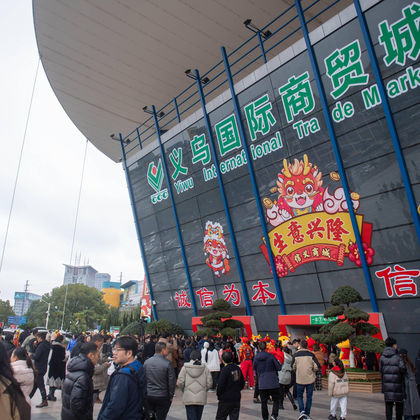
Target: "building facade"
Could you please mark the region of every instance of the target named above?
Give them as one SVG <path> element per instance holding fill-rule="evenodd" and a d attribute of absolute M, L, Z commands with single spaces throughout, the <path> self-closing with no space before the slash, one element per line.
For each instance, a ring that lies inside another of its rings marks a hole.
<path fill-rule="evenodd" d="M 109 287 L 108 285 L 111 283 L 111 278 L 110 274 L 106 273 L 96 273 L 95 275 L 95 279 L 96 287 L 98 290 Z"/>
<path fill-rule="evenodd" d="M 142 299 L 143 293 L 143 281 L 135 280 L 131 280 L 121 285 L 123 292 L 121 303 L 121 309 L 131 309 L 135 307 L 140 307 Z"/>
<path fill-rule="evenodd" d="M 24 316 L 27 312 L 32 302 L 41 299 L 41 296 L 33 293 L 25 292 L 15 292 L 14 298 L 14 302 L 13 311 L 15 312 L 16 316 Z"/>
<path fill-rule="evenodd" d="M 258 332 L 276 336 L 279 331 L 302 335 L 318 330 L 335 288 L 351 284 L 364 297 L 360 307 L 368 311 L 384 336 L 391 334 L 414 355 L 420 340 L 419 306 L 420 252 L 420 134 L 419 2 L 414 0 L 264 1 L 232 0 L 228 2 L 185 0 L 182 8 L 173 7 L 173 2 L 162 2 L 158 10 L 133 1 L 129 9 L 112 3 L 82 1 L 83 7 L 52 0 L 48 2 L 34 1 L 34 23 L 43 64 L 60 102 L 85 136 L 115 162 L 123 162 L 154 319 L 167 318 L 191 332 L 192 319 L 207 313 L 216 297 L 229 301 L 235 314 L 253 318 Z M 195 80 L 180 93 L 176 89 L 186 87 L 186 75 Z M 255 31 L 250 39 L 244 26 Z M 260 27 L 250 26 L 251 17 Z M 157 111 L 152 104 L 164 103 Z M 160 25 L 148 24 L 158 18 Z"/>
<path fill-rule="evenodd" d="M 420 194 L 420 127 L 417 115 L 420 108 L 419 45 L 418 31 L 419 3 L 405 0 L 370 1 L 363 14 L 352 5 L 309 34 L 297 9 L 304 37 L 235 85 L 174 128 L 126 159 L 127 176 L 148 282 L 156 316 L 176 321 L 188 330 L 193 316 L 205 314 L 216 297 L 228 300 L 239 314 L 254 316 L 258 331 L 274 334 L 279 330 L 278 315 L 310 314 L 313 320 L 327 308 L 333 291 L 341 285 L 351 285 L 360 292 L 364 300 L 360 307 L 371 313 L 381 313 L 381 333 L 394 335 L 401 345 L 414 350 L 420 339 L 418 284 L 420 280 L 419 212 Z M 224 57 L 225 77 L 230 81 L 229 58 Z M 159 130 L 158 117 L 154 126 Z"/>
<path fill-rule="evenodd" d="M 115 308 L 119 307 L 121 303 L 121 299 L 123 292 L 120 288 L 116 288 L 110 287 L 112 288 L 103 288 L 102 291 L 103 295 L 103 299 L 107 305 L 109 305 Z"/>
<path fill-rule="evenodd" d="M 72 284 L 83 284 L 90 287 L 96 288 L 100 291 L 102 288 L 102 284 L 99 285 L 100 278 L 97 282 L 96 275 L 98 272 L 90 265 L 76 266 L 64 264 L 65 268 L 64 278 L 63 285 Z"/>

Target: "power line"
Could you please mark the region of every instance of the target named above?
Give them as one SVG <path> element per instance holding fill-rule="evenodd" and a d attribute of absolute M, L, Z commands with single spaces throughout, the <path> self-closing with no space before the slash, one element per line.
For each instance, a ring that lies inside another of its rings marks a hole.
<path fill-rule="evenodd" d="M 14 203 L 16 190 L 19 177 L 24 148 L 26 139 L 27 130 L 31 112 L 34 95 L 37 80 L 38 76 L 39 67 L 41 58 L 39 56 L 31 95 L 26 121 L 23 137 L 21 149 L 18 164 L 15 180 L 12 197 L 8 218 L 4 240 L 3 245 L 1 258 L 0 263 L 0 274 L 2 269 L 4 258 L 10 224 Z"/>
<path fill-rule="evenodd" d="M 75 219 L 72 241 L 70 257 L 69 262 L 70 267 L 74 248 L 75 239 L 77 227 L 78 217 L 79 212 L 81 195 L 83 183 L 85 167 L 87 152 L 88 142 L 88 138 L 86 141 L 83 161 L 81 177 L 78 196 Z M 69 283 L 67 283 L 66 288 L 64 300 L 63 311 L 61 326 L 61 330 L 63 330 L 65 312 L 67 301 L 68 287 Z"/>

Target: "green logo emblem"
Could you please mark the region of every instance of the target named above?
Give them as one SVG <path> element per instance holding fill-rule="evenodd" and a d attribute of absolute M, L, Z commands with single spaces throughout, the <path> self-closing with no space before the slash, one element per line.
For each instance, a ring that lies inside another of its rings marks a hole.
<path fill-rule="evenodd" d="M 147 178 L 149 184 L 157 193 L 161 191 L 161 189 L 163 181 L 163 176 L 162 163 L 160 158 L 157 166 L 153 163 L 155 162 L 150 162 L 148 167 Z"/>

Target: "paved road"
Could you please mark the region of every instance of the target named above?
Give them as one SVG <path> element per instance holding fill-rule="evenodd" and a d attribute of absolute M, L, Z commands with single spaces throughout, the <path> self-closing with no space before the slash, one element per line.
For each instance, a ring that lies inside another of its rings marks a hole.
<path fill-rule="evenodd" d="M 371 394 L 353 393 L 349 395 L 347 420 L 375 420 L 384 419 L 384 406 L 382 394 Z M 61 401 L 61 395 L 60 391 L 56 392 L 57 402 L 50 402 L 47 408 L 38 409 L 34 406 L 40 402 L 40 395 L 38 390 L 32 401 L 32 414 L 31 418 L 34 420 L 51 420 L 60 419 Z M 253 395 L 253 391 L 247 390 L 242 391 L 242 398 L 240 420 L 248 420 L 261 418 L 260 405 L 253 403 L 252 399 Z M 313 405 L 311 415 L 314 420 L 323 419 L 327 419 L 329 414 L 329 398 L 326 390 L 314 392 Z M 185 408 L 182 403 L 182 394 L 178 389 L 168 416 L 168 420 L 186 420 Z M 208 404 L 204 407 L 203 420 L 209 420 L 215 418 L 217 407 L 217 399 L 215 393 L 208 393 Z M 294 411 L 287 399 L 285 402 L 285 410 L 280 411 L 279 419 L 289 420 L 298 418 L 298 413 Z M 96 418 L 100 409 L 100 404 L 95 404 L 94 418 Z"/>

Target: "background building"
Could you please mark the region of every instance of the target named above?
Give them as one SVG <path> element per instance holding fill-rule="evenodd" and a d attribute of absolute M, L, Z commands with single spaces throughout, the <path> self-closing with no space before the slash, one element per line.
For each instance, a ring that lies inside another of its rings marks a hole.
<path fill-rule="evenodd" d="M 72 284 L 77 284 L 75 283 L 83 284 L 87 286 L 96 288 L 101 291 L 103 285 L 99 285 L 99 280 L 97 283 L 96 277 L 97 271 L 91 265 L 76 266 L 64 264 L 65 268 L 64 278 L 63 285 Z"/>
<path fill-rule="evenodd" d="M 143 292 L 143 281 L 135 280 L 131 280 L 121 285 L 122 290 L 123 288 L 123 293 L 121 301 L 121 309 L 130 309 L 136 306 L 140 306 L 142 298 Z"/>
<path fill-rule="evenodd" d="M 14 299 L 14 305 L 13 309 L 16 315 L 17 316 L 21 316 L 25 315 L 30 306 L 33 301 L 41 299 L 41 296 L 33 293 L 27 292 L 15 292 Z"/>
<path fill-rule="evenodd" d="M 103 288 L 107 288 L 111 282 L 111 278 L 110 274 L 106 273 L 96 273 L 95 276 L 96 289 L 100 290 Z"/>
<path fill-rule="evenodd" d="M 120 305 L 121 301 L 121 297 L 123 293 L 122 289 L 116 288 L 102 288 L 103 298 L 106 304 L 110 305 L 113 307 L 118 308 Z"/>

